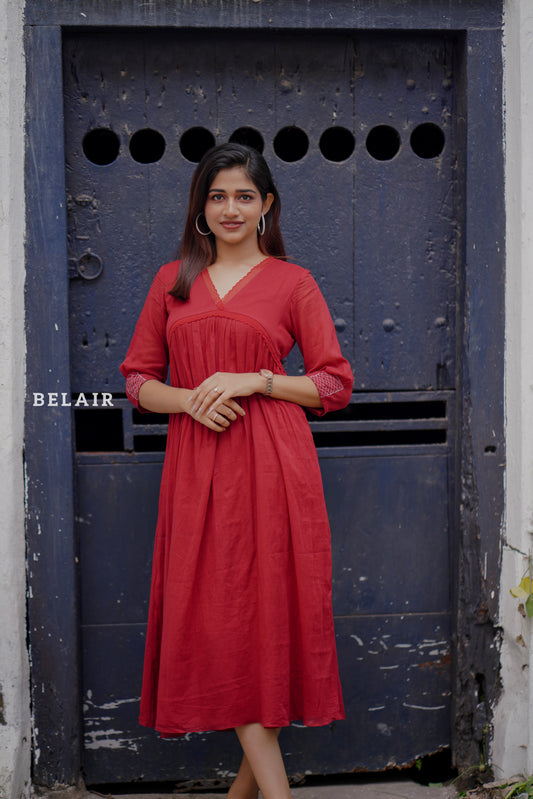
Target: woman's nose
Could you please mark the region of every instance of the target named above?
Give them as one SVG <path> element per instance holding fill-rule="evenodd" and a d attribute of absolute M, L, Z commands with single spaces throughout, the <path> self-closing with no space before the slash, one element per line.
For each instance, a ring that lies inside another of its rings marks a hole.
<path fill-rule="evenodd" d="M 226 208 L 226 213 L 233 216 L 237 214 L 238 210 L 236 205 L 236 201 L 232 198 L 228 198 L 228 202 Z"/>

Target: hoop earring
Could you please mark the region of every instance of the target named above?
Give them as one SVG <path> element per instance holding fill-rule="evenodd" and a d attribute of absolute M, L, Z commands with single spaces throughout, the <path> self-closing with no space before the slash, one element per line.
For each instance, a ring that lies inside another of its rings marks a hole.
<path fill-rule="evenodd" d="M 200 235 L 205 237 L 206 236 L 210 235 L 212 231 L 209 228 L 207 232 L 202 232 L 200 229 L 198 222 L 199 218 L 203 215 L 201 214 L 202 213 L 198 214 L 195 220 L 195 227 L 197 231 Z"/>
<path fill-rule="evenodd" d="M 262 212 L 260 221 L 258 225 L 258 230 L 259 236 L 260 236 L 264 235 L 266 227 L 265 217 L 263 213 Z"/>

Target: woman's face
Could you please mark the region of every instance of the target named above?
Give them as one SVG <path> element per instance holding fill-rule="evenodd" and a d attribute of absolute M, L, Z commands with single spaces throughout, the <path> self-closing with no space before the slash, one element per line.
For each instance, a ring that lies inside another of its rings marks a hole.
<path fill-rule="evenodd" d="M 275 197 L 270 192 L 264 202 L 258 189 L 249 177 L 243 167 L 235 167 L 228 169 L 223 169 L 218 172 L 209 190 L 204 210 L 205 219 L 209 228 L 214 234 L 217 239 L 232 244 L 241 244 L 248 239 L 257 239 L 257 229 L 262 213 L 266 215 Z"/>

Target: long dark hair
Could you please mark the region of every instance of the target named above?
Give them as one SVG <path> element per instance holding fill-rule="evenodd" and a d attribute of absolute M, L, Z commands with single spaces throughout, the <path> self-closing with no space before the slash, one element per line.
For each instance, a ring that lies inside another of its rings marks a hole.
<path fill-rule="evenodd" d="M 188 300 L 193 282 L 202 270 L 216 261 L 216 243 L 214 234 L 203 236 L 198 233 L 195 224 L 197 217 L 203 213 L 209 190 L 220 170 L 238 167 L 243 167 L 249 178 L 257 188 L 264 202 L 269 192 L 275 196 L 269 212 L 265 215 L 265 232 L 257 238 L 260 249 L 264 254 L 282 258 L 286 257 L 283 240 L 279 226 L 281 202 L 266 161 L 258 151 L 247 146 L 235 143 L 227 143 L 212 148 L 205 154 L 195 170 L 190 187 L 189 205 L 185 228 L 178 254 L 181 258 L 180 270 L 175 283 L 168 293 L 179 299 Z"/>

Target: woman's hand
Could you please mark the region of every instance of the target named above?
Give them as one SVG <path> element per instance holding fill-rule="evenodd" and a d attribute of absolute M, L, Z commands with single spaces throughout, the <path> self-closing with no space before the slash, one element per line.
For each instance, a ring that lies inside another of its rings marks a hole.
<path fill-rule="evenodd" d="M 201 409 L 189 401 L 194 393 L 194 390 L 166 385 L 155 379 L 151 379 L 144 382 L 139 389 L 139 405 L 144 409 L 151 412 L 172 414 L 187 413 L 200 423 L 217 432 L 221 432 L 225 429 L 240 416 L 244 415 L 244 411 L 236 401 L 231 398 L 218 402 L 215 410 Z"/>
<path fill-rule="evenodd" d="M 226 400 L 225 402 L 217 403 L 216 409 L 212 408 L 195 410 L 191 405 L 191 398 L 189 398 L 187 412 L 197 421 L 209 428 L 217 432 L 221 432 L 228 428 L 239 416 L 244 416 L 245 412 L 238 403 L 231 399 Z"/>
<path fill-rule="evenodd" d="M 233 397 L 248 396 L 262 389 L 265 379 L 258 374 L 252 373 L 234 373 L 216 372 L 196 387 L 188 399 L 187 404 L 191 408 L 189 412 L 194 418 L 205 423 L 204 419 L 208 419 L 214 425 L 215 414 L 219 414 L 218 426 L 226 427 L 237 417 L 226 414 L 225 408 L 241 415 L 245 415 L 244 410 L 234 401 Z M 226 417 L 227 425 L 221 421 L 220 416 Z"/>

